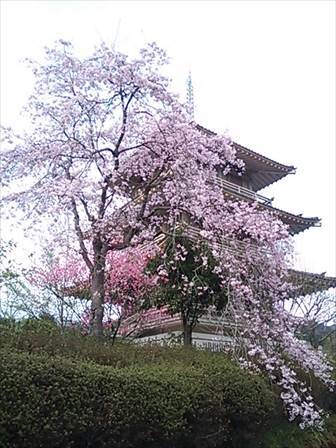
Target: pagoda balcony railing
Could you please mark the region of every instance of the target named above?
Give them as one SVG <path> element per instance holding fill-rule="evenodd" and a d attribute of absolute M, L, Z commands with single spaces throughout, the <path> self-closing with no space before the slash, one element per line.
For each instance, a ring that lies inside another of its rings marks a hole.
<path fill-rule="evenodd" d="M 214 179 L 214 183 L 221 188 L 226 191 L 230 192 L 235 193 L 245 198 L 253 200 L 266 205 L 272 205 L 272 199 L 259 194 L 245 187 L 238 185 L 220 177 L 216 176 Z"/>
<path fill-rule="evenodd" d="M 245 187 L 241 186 L 222 178 L 217 175 L 211 178 L 211 182 L 220 187 L 224 191 L 233 193 L 237 194 L 243 198 L 251 200 L 256 201 L 262 204 L 272 206 L 273 198 L 269 198 L 265 196 L 259 194 Z M 143 200 L 143 193 L 141 190 L 137 190 L 134 195 L 134 201 Z"/>
<path fill-rule="evenodd" d="M 140 313 L 136 313 L 123 321 L 122 328 L 122 332 L 126 333 L 130 333 L 135 336 L 143 331 L 163 327 L 167 328 L 172 325 L 177 326 L 181 325 L 182 330 L 182 322 L 180 314 L 171 315 L 167 310 L 166 306 L 163 310 L 148 310 L 148 312 Z M 213 330 L 216 329 L 216 333 L 220 333 L 223 328 L 229 329 L 235 328 L 238 326 L 228 319 L 224 319 L 219 316 L 210 315 L 206 315 L 199 318 L 197 322 L 197 327 L 208 327 Z"/>
<path fill-rule="evenodd" d="M 218 249 L 224 247 L 229 252 L 239 257 L 245 257 L 246 253 L 249 251 L 257 255 L 262 254 L 267 257 L 268 255 L 268 251 L 265 247 L 259 246 L 255 243 L 244 241 L 235 240 L 230 238 L 222 238 L 218 245 Z M 187 236 L 192 240 L 196 242 L 202 240 L 201 229 L 191 225 L 187 225 L 184 230 L 183 233 Z"/>

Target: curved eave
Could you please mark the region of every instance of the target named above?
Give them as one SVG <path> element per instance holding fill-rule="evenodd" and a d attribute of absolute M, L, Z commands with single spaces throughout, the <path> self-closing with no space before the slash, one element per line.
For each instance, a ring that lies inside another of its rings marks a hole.
<path fill-rule="evenodd" d="M 239 144 L 233 141 L 233 144 L 237 151 L 238 155 L 245 155 L 248 159 L 255 160 L 262 163 L 263 165 L 267 165 L 271 168 L 283 173 L 284 175 L 289 173 L 296 169 L 292 166 L 285 165 L 275 161 L 254 151 Z"/>
<path fill-rule="evenodd" d="M 295 166 L 288 166 L 275 161 L 253 151 L 233 141 L 233 145 L 237 152 L 237 157 L 243 160 L 245 164 L 245 168 L 249 175 L 252 190 L 256 192 L 276 182 L 289 174 L 295 174 Z"/>
<path fill-rule="evenodd" d="M 289 270 L 289 279 L 293 284 L 296 288 L 294 295 L 294 297 L 304 296 L 310 294 L 317 293 L 315 292 L 325 291 L 331 288 L 336 288 L 336 277 L 331 277 L 325 276 L 325 273 L 319 274 L 302 271 L 294 270 Z"/>
<path fill-rule="evenodd" d="M 295 167 L 282 164 L 260 154 L 233 141 L 233 145 L 237 152 L 237 157 L 243 160 L 245 164 L 246 171 L 248 171 L 253 191 L 258 191 L 266 187 L 286 176 L 286 175 L 295 173 Z M 197 128 L 201 131 L 209 135 L 217 135 L 216 133 L 198 124 Z"/>
<path fill-rule="evenodd" d="M 297 234 L 311 227 L 318 227 L 322 224 L 320 218 L 316 217 L 303 217 L 299 215 L 296 215 L 263 203 L 258 203 L 258 207 L 261 209 L 267 210 L 271 213 L 280 219 L 284 224 L 288 225 L 290 234 L 292 235 Z M 224 191 L 224 195 L 232 199 L 241 200 L 250 200 L 246 198 L 233 193 Z"/>
<path fill-rule="evenodd" d="M 264 204 L 260 204 L 262 208 L 267 209 L 272 213 L 276 215 L 283 223 L 289 225 L 289 230 L 291 235 L 297 234 L 311 227 L 321 227 L 321 219 L 317 217 L 304 217 L 300 215 L 295 215 L 286 211 Z"/>

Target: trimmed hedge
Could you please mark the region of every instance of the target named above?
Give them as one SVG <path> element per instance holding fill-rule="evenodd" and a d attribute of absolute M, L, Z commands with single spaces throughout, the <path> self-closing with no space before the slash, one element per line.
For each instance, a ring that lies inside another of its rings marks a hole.
<path fill-rule="evenodd" d="M 153 345 L 140 346 L 135 344 L 118 343 L 112 346 L 109 341 L 85 337 L 75 330 L 63 330 L 48 321 L 30 320 L 20 323 L 0 322 L 0 448 L 70 447 L 75 448 L 95 447 L 180 448 L 336 448 L 336 415 L 327 420 L 327 432 L 302 431 L 294 424 L 289 424 L 284 417 L 282 406 L 270 386 L 264 379 L 243 371 L 222 353 L 212 353 L 178 346 L 170 348 Z M 316 383 L 313 390 L 322 406 L 334 414 L 336 394 L 328 394 Z"/>
<path fill-rule="evenodd" d="M 102 365 L 108 365 L 120 368 L 137 365 L 141 366 L 170 364 L 201 366 L 215 363 L 224 367 L 232 363 L 223 353 L 217 354 L 188 348 L 178 345 L 168 347 L 155 344 L 149 344 L 143 345 L 118 341 L 112 346 L 110 339 L 96 339 L 92 337 L 84 336 L 76 329 L 62 329 L 49 321 L 35 319 L 31 319 L 17 323 L 10 323 L 0 320 L 0 348 L 7 348 L 7 350 L 17 350 L 29 353 L 44 353 L 54 356 L 58 355 L 72 359 L 90 361 Z"/>
<path fill-rule="evenodd" d="M 239 427 L 243 439 L 252 435 L 271 414 L 274 406 L 274 395 L 259 378 L 244 373 L 231 364 L 224 372 L 215 367 L 206 372 L 202 369 L 193 367 L 163 366 L 131 367 L 120 369 L 45 355 L 32 355 L 2 350 L 0 354 L 0 439 L 4 448 L 57 447 L 165 447 L 220 446 L 231 438 L 232 432 Z"/>

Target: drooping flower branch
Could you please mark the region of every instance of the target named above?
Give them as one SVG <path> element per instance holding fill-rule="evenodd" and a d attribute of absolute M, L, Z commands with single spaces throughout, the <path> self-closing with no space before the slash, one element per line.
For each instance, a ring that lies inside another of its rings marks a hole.
<path fill-rule="evenodd" d="M 132 60 L 102 43 L 89 57 L 77 58 L 70 43 L 61 41 L 47 51 L 44 63 L 31 63 L 36 81 L 34 91 L 26 107 L 31 126 L 28 132 L 18 135 L 9 127 L 3 129 L 4 148 L 0 176 L 6 187 L 16 185 L 15 193 L 9 188 L 4 199 L 10 212 L 9 204 L 20 207 L 33 219 L 40 221 L 42 216 L 56 227 L 58 218 L 72 215 L 72 236 L 76 241 L 89 281 L 91 304 L 88 319 L 90 335 L 102 336 L 110 304 L 112 314 L 119 305 L 128 315 L 155 281 L 141 271 L 146 255 L 134 255 L 127 250 L 154 243 L 160 234 L 176 235 L 178 231 L 195 240 L 204 240 L 210 255 L 205 262 L 203 251 L 195 262 L 204 274 L 214 259 L 213 273 L 225 299 L 220 308 L 223 320 L 232 319 L 234 330 L 234 353 L 255 366 L 262 364 L 268 372 L 277 371 L 274 380 L 283 385 L 285 401 L 291 416 L 301 415 L 302 423 L 318 421 L 315 414 L 308 415 L 307 400 L 298 401 L 289 387 L 294 377 L 288 359 L 306 369 L 312 367 L 318 376 L 331 386 L 329 370 L 325 360 L 296 339 L 290 317 L 284 310 L 283 303 L 290 293 L 286 278 L 291 243 L 285 226 L 271 214 L 259 209 L 258 205 L 230 200 L 215 180 L 217 175 L 225 176 L 231 171 L 242 173 L 243 162 L 237 159 L 235 150 L 228 136 L 204 133 L 195 123 L 190 123 L 189 115 L 170 89 L 169 80 L 160 73 L 167 60 L 165 53 L 154 44 L 142 49 L 138 58 Z M 176 285 L 184 298 L 208 298 L 210 291 L 181 271 Z M 182 246 L 175 249 L 176 266 L 195 249 Z M 44 274 L 46 281 L 57 279 L 58 273 Z M 79 274 L 69 267 L 63 273 L 66 277 Z M 161 276 L 167 266 L 162 262 Z"/>

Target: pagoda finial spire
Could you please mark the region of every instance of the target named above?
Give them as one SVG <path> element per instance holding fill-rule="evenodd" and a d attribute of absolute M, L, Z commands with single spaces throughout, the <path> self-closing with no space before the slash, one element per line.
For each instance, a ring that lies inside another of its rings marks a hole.
<path fill-rule="evenodd" d="M 194 120 L 194 97 L 192 80 L 191 76 L 191 72 L 189 69 L 189 72 L 187 82 L 187 111 L 189 114 L 192 121 Z"/>

